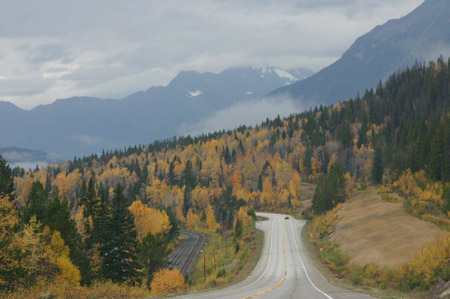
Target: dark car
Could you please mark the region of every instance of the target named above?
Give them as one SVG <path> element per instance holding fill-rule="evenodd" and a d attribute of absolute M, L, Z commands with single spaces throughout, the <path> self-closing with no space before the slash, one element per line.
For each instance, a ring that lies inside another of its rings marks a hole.
<path fill-rule="evenodd" d="M 285 220 L 289 220 L 289 216 L 285 216 Z"/>

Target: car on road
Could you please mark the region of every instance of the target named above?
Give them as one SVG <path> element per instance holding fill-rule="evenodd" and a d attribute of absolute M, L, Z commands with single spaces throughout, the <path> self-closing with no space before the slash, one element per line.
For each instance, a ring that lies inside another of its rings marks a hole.
<path fill-rule="evenodd" d="M 285 216 L 285 220 L 289 220 L 289 216 Z"/>

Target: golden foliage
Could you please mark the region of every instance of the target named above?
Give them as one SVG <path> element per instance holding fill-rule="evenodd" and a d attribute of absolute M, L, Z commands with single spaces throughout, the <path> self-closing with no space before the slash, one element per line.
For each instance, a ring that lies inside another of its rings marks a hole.
<path fill-rule="evenodd" d="M 155 273 L 154 277 L 151 283 L 151 294 L 157 296 L 164 295 L 177 292 L 183 290 L 186 286 L 183 275 L 182 275 L 177 268 L 172 270 L 168 269 L 162 269 Z"/>
<path fill-rule="evenodd" d="M 60 282 L 63 282 L 63 284 L 67 284 L 75 286 L 79 286 L 81 278 L 81 275 L 79 269 L 75 266 L 73 264 L 68 256 L 61 256 L 57 258 L 57 265 L 60 272 L 60 273 L 61 274 L 57 275 L 56 280 Z"/>
<path fill-rule="evenodd" d="M 169 217 L 165 211 L 160 211 L 156 209 L 149 208 L 143 205 L 142 201 L 138 200 L 133 202 L 129 209 L 135 218 L 135 223 L 139 241 L 144 237 L 150 232 L 154 235 L 168 232 L 171 228 Z"/>
<path fill-rule="evenodd" d="M 219 226 L 216 220 L 214 212 L 214 209 L 209 205 L 207 209 L 206 210 L 206 224 L 207 228 L 211 231 L 215 231 Z"/>

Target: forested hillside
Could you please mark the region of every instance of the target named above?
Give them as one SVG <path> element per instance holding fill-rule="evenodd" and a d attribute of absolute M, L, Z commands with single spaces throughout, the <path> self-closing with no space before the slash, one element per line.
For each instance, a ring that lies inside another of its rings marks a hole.
<path fill-rule="evenodd" d="M 197 137 L 182 137 L 171 140 L 76 159 L 66 163 L 32 172 L 13 169 L 15 193 L 11 192 L 11 184 L 2 184 L 1 230 L 11 240 L 1 244 L 0 251 L 8 262 L 1 265 L 0 280 L 2 289 L 38 283 L 40 277 L 51 279 L 69 277 L 71 281 L 88 285 L 96 281 L 111 280 L 118 283 L 138 284 L 144 281 L 150 282 L 158 266 L 154 266 L 146 248 L 158 245 L 165 250 L 179 227 L 237 232 L 234 238 L 237 244 L 247 228 L 253 210 L 295 211 L 301 208 L 301 181 L 319 183 L 313 203 L 306 215 L 316 215 L 332 208 L 354 189 L 371 184 L 390 185 L 420 198 L 419 206 L 441 221 L 448 221 L 450 206 L 449 192 L 450 168 L 450 63 L 440 59 L 436 63 L 420 64 L 392 76 L 374 90 L 367 90 L 364 95 L 327 107 L 321 107 L 283 119 L 268 120 L 256 127 L 241 127 L 232 131 L 223 131 Z M 49 262 L 46 268 L 36 261 L 49 247 L 57 258 L 57 266 Z M 8 166 L 2 166 L 2 173 L 8 173 Z M 409 178 L 413 185 L 403 186 Z"/>

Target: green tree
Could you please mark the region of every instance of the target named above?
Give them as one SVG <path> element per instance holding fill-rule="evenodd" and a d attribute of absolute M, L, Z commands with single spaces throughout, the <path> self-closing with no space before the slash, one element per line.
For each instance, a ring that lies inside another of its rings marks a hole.
<path fill-rule="evenodd" d="M 383 158 L 382 151 L 380 146 L 377 146 L 373 155 L 373 165 L 371 170 L 372 182 L 377 185 L 381 184 L 382 182 L 384 169 L 383 162 Z"/>
<path fill-rule="evenodd" d="M 36 216 L 37 222 L 43 223 L 46 215 L 46 208 L 48 201 L 48 192 L 40 182 L 33 182 L 28 195 L 28 199 L 26 202 L 22 212 L 22 218 L 24 223 L 28 223 L 32 216 Z"/>
<path fill-rule="evenodd" d="M 111 204 L 110 238 L 106 242 L 105 247 L 106 251 L 103 258 L 102 265 L 102 273 L 106 279 L 110 279 L 114 282 L 121 283 L 125 282 L 132 283 L 136 280 L 138 275 L 137 270 L 136 252 L 137 240 L 137 234 L 134 222 L 134 216 L 129 210 L 129 200 L 124 196 L 122 187 L 119 183 L 115 188 Z"/>
<path fill-rule="evenodd" d="M 332 209 L 339 203 L 344 202 L 345 198 L 345 182 L 344 171 L 341 165 L 337 162 L 331 166 L 330 171 L 326 175 L 320 184 L 317 185 L 316 190 L 313 197 L 312 204 L 312 209 L 316 214 L 320 214 Z"/>
<path fill-rule="evenodd" d="M 89 260 L 84 251 L 81 237 L 76 228 L 76 224 L 71 215 L 68 207 L 68 203 L 67 199 L 61 200 L 58 193 L 57 188 L 54 192 L 53 199 L 48 204 L 45 214 L 45 218 L 43 224 L 47 226 L 54 231 L 59 231 L 64 242 L 70 249 L 70 260 L 79 268 L 82 278 L 81 283 L 88 286 L 91 282 L 92 276 L 92 272 L 89 266 Z"/>
<path fill-rule="evenodd" d="M 7 162 L 0 154 L 0 196 L 9 196 L 9 200 L 12 201 L 14 200 L 14 178 L 13 178 L 11 169 L 7 163 Z"/>
<path fill-rule="evenodd" d="M 166 258 L 169 252 L 167 243 L 162 236 L 149 233 L 141 241 L 137 246 L 137 255 L 139 263 L 143 268 L 147 282 L 149 287 L 155 272 L 167 265 Z"/>

